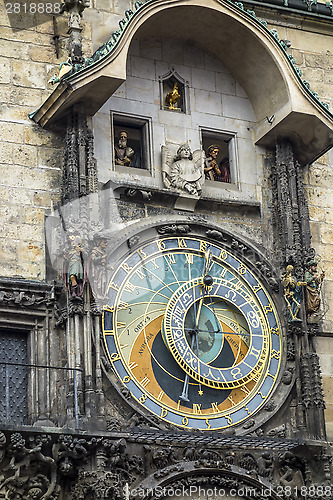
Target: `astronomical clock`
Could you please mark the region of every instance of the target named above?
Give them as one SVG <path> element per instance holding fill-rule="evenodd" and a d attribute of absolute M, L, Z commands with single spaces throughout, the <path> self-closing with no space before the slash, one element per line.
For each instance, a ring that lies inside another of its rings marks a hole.
<path fill-rule="evenodd" d="M 147 231 L 130 239 L 130 249 L 123 244 L 109 259 L 109 280 L 103 314 L 103 332 L 106 351 L 118 379 L 145 412 L 179 428 L 206 430 L 226 429 L 245 422 L 262 408 L 274 390 L 280 369 L 283 346 L 280 323 L 274 303 L 265 285 L 258 276 L 258 272 L 227 244 L 212 237 L 219 232 L 208 228 L 183 226 L 185 234 L 171 234 L 162 227 Z"/>

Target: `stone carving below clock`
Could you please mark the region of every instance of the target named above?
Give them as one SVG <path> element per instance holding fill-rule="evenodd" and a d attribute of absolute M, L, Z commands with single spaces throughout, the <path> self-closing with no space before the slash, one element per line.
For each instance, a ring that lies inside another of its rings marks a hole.
<path fill-rule="evenodd" d="M 178 149 L 175 157 L 172 153 L 166 146 L 162 146 L 162 177 L 164 185 L 168 188 L 174 189 L 182 193 L 198 197 L 201 195 L 202 187 L 204 180 L 204 151 L 200 150 L 197 150 L 192 153 L 190 147 L 186 144 L 182 144 Z"/>

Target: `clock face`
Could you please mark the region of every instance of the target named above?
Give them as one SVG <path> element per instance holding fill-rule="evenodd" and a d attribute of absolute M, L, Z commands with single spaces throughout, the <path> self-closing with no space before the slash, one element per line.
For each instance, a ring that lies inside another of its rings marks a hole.
<path fill-rule="evenodd" d="M 280 366 L 282 348 L 280 328 L 275 308 L 265 288 L 249 268 L 227 249 L 202 237 L 174 237 L 170 236 L 151 240 L 132 250 L 115 265 L 109 284 L 103 315 L 103 327 L 106 349 L 115 372 L 137 401 L 147 410 L 169 423 L 182 427 L 205 430 L 223 429 L 241 423 L 255 413 L 266 401 L 274 386 Z"/>

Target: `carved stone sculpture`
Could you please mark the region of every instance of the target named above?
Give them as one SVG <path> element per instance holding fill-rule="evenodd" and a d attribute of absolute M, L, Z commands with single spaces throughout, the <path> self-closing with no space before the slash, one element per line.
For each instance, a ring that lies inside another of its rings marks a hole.
<path fill-rule="evenodd" d="M 132 163 L 132 158 L 135 152 L 133 149 L 128 146 L 128 131 L 121 131 L 119 134 L 118 142 L 117 146 L 116 143 L 114 147 L 115 160 L 115 164 L 118 165 L 130 167 Z"/>
<path fill-rule="evenodd" d="M 320 296 L 320 291 L 322 282 L 325 276 L 325 271 L 318 275 L 317 264 L 314 260 L 310 260 L 306 265 L 307 269 L 304 276 L 304 280 L 306 284 L 306 308 L 307 320 L 310 322 L 315 322 L 319 320 L 318 311 L 319 313 L 321 301 Z"/>
<path fill-rule="evenodd" d="M 95 299 L 103 299 L 106 288 L 107 282 L 106 263 L 107 253 L 106 255 L 107 240 L 104 238 L 99 236 L 95 236 L 94 240 L 94 246 L 92 250 L 88 259 L 87 266 L 87 271 L 88 277 L 93 294 Z"/>
<path fill-rule="evenodd" d="M 204 179 L 204 152 L 201 150 L 195 150 L 192 155 L 190 147 L 186 144 L 182 144 L 177 150 L 177 154 L 174 158 L 171 152 L 166 146 L 162 146 L 162 174 L 164 185 L 168 188 L 173 188 L 181 192 L 196 196 L 200 196 Z"/>
<path fill-rule="evenodd" d="M 68 290 L 72 297 L 82 297 L 84 285 L 86 281 L 86 277 L 84 265 L 84 258 L 81 239 L 78 234 L 73 233 L 69 236 L 70 244 L 70 248 L 64 252 L 64 280 Z"/>
<path fill-rule="evenodd" d="M 300 322 L 301 320 L 298 316 L 300 311 L 301 303 L 302 292 L 301 283 L 296 281 L 297 280 L 293 274 L 294 268 L 291 264 L 286 267 L 286 273 L 282 275 L 282 282 L 284 289 L 284 298 L 286 302 L 287 306 L 288 314 L 288 322 Z"/>

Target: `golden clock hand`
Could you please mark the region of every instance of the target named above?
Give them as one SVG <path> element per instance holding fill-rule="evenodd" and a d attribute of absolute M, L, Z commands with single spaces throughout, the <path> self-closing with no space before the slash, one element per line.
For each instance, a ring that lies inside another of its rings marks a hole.
<path fill-rule="evenodd" d="M 188 397 L 189 380 L 189 376 L 187 372 L 185 375 L 185 376 L 183 388 L 182 393 L 179 397 L 179 399 L 184 400 L 182 401 L 188 402 L 190 401 Z M 196 333 L 194 330 L 193 333 L 191 341 L 191 349 L 193 352 L 194 342 L 196 337 Z"/>
<path fill-rule="evenodd" d="M 196 315 L 195 326 L 196 330 L 199 324 L 199 320 L 202 307 L 204 298 L 204 296 L 203 295 L 200 299 L 200 300 L 197 312 Z M 196 331 L 195 334 L 197 333 Z"/>
<path fill-rule="evenodd" d="M 204 265 L 203 274 L 204 276 L 208 274 L 211 268 L 213 263 L 212 260 L 212 253 L 210 249 L 206 251 L 205 251 L 204 255 L 205 261 Z"/>

